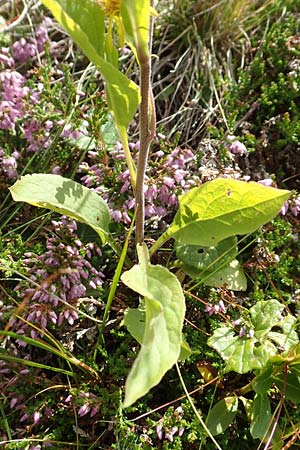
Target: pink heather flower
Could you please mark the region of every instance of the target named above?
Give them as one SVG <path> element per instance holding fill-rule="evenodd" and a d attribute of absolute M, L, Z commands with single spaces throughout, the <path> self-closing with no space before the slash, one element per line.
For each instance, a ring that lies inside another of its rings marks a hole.
<path fill-rule="evenodd" d="M 110 210 L 110 213 L 113 220 L 118 223 L 119 222 L 121 222 L 123 217 L 122 214 L 122 212 L 118 210 Z"/>
<path fill-rule="evenodd" d="M 29 42 L 24 39 L 26 38 L 21 38 L 20 40 L 15 42 L 12 46 L 13 56 L 14 59 L 22 63 L 26 62 L 35 55 L 36 51 L 36 48 L 34 44 Z"/>
<path fill-rule="evenodd" d="M 51 171 L 53 175 L 54 174 L 60 174 L 61 172 L 61 168 L 58 166 L 54 166 L 56 167 L 53 167 Z"/>
<path fill-rule="evenodd" d="M 169 431 L 165 433 L 165 438 L 169 440 L 171 442 L 173 442 L 174 436 L 177 432 L 178 431 L 178 427 L 177 426 L 173 426 L 175 427 L 172 427 Z"/>
<path fill-rule="evenodd" d="M 135 143 L 129 143 L 129 147 L 132 151 L 133 150 L 139 151 L 140 149 L 140 142 L 138 141 Z"/>
<path fill-rule="evenodd" d="M 235 141 L 233 141 L 229 148 L 231 152 L 231 153 L 241 155 L 243 155 L 247 153 L 247 149 L 245 145 L 239 141 L 237 140 Z"/>
<path fill-rule="evenodd" d="M 267 187 L 271 187 L 274 183 L 272 179 L 271 178 L 268 178 L 260 180 L 259 179 L 258 183 Z"/>
<path fill-rule="evenodd" d="M 284 217 L 285 216 L 288 210 L 289 206 L 289 202 L 287 201 L 286 200 L 282 207 L 280 211 L 280 215 L 281 213 Z"/>
<path fill-rule="evenodd" d="M 175 180 L 167 176 L 166 175 L 163 179 L 164 184 L 170 188 L 173 188 L 175 184 Z"/>
<path fill-rule="evenodd" d="M 10 406 L 11 409 L 15 407 L 14 406 L 18 403 L 18 398 L 15 398 L 15 397 L 11 399 Z"/>
<path fill-rule="evenodd" d="M 293 206 L 291 208 L 292 213 L 295 217 L 298 216 L 298 215 L 300 211 L 300 197 L 297 197 L 293 202 Z"/>
<path fill-rule="evenodd" d="M 50 120 L 46 120 L 44 124 L 45 129 L 48 131 L 52 129 L 53 127 L 53 122 Z"/>
<path fill-rule="evenodd" d="M 49 41 L 47 28 L 52 22 L 50 18 L 47 18 L 44 22 L 37 27 L 36 32 L 36 40 L 37 48 L 38 52 L 42 52 L 44 49 L 46 42 Z"/>
<path fill-rule="evenodd" d="M 3 100 L 1 101 L 0 102 L 0 128 L 4 130 L 14 130 L 16 121 L 23 116 L 23 106 L 19 100 L 18 103 L 8 100 Z M 4 97 L 3 95 L 2 98 Z"/>
<path fill-rule="evenodd" d="M 90 412 L 90 406 L 87 404 L 83 404 L 85 405 L 82 405 L 78 411 L 78 415 L 82 417 L 83 416 Z"/>
<path fill-rule="evenodd" d="M 124 211 L 123 214 L 123 220 L 125 224 L 129 224 L 131 223 L 131 219 L 128 214 L 127 211 Z"/>
<path fill-rule="evenodd" d="M 35 411 L 33 415 L 33 421 L 34 425 L 38 424 L 40 420 L 41 416 L 41 415 L 39 411 Z"/>
<path fill-rule="evenodd" d="M 131 50 L 127 47 L 125 47 L 125 46 L 121 48 L 121 52 L 123 56 L 124 54 L 124 56 L 130 54 L 131 54 Z"/>
<path fill-rule="evenodd" d="M 227 135 L 227 137 L 226 137 L 228 141 L 232 142 L 232 141 L 236 140 L 236 137 L 233 135 Z"/>
<path fill-rule="evenodd" d="M 239 332 L 239 337 L 241 338 L 245 335 L 245 331 L 243 327 L 242 327 Z"/>
<path fill-rule="evenodd" d="M 252 329 L 251 328 L 248 332 L 248 337 L 252 339 L 254 336 L 254 330 Z"/>
<path fill-rule="evenodd" d="M 251 177 L 247 175 L 246 175 L 242 177 L 242 180 L 247 182 L 250 181 Z"/>
<path fill-rule="evenodd" d="M 71 125 L 72 124 L 69 124 L 65 125 L 61 133 L 60 132 L 60 137 L 68 138 L 70 137 L 72 132 Z"/>
<path fill-rule="evenodd" d="M 9 68 L 13 67 L 14 63 L 14 59 L 8 54 L 8 49 L 3 47 L 0 50 L 0 63 L 4 64 L 5 66 Z"/>
<path fill-rule="evenodd" d="M 154 204 L 150 204 L 145 206 L 145 215 L 148 219 L 148 217 L 152 217 L 156 215 L 157 213 L 157 209 Z"/>
<path fill-rule="evenodd" d="M 241 323 L 241 319 L 236 319 L 236 320 L 232 322 L 232 324 L 234 327 L 240 325 Z"/>
<path fill-rule="evenodd" d="M 123 149 L 123 147 L 121 143 L 121 142 L 118 141 L 115 146 L 115 150 L 120 151 L 124 150 Z"/>
<path fill-rule="evenodd" d="M 210 316 L 216 313 L 216 311 L 215 306 L 211 305 L 212 304 L 207 304 L 205 308 L 205 312 L 207 312 L 209 316 Z"/>
<path fill-rule="evenodd" d="M 164 156 L 164 152 L 161 150 L 159 150 L 153 154 L 158 157 L 159 157 L 159 158 Z"/>
<path fill-rule="evenodd" d="M 156 184 L 151 185 L 153 186 L 148 187 L 145 193 L 145 197 L 151 204 L 157 197 L 158 189 Z"/>
<path fill-rule="evenodd" d="M 223 300 L 220 300 L 218 303 L 219 311 L 224 312 L 222 313 L 226 313 L 226 310 Z"/>
<path fill-rule="evenodd" d="M 15 157 L 13 156 L 7 156 L 9 157 L 4 157 L 2 160 L 2 166 L 8 178 L 12 180 L 15 180 L 18 176 L 17 169 L 16 171 L 17 166 L 17 162 Z"/>
<path fill-rule="evenodd" d="M 51 407 L 47 406 L 44 411 L 44 416 L 47 418 L 51 418 L 49 417 L 53 416 L 53 411 Z"/>
<path fill-rule="evenodd" d="M 184 186 L 184 184 L 182 184 L 182 180 L 183 182 L 186 175 L 186 171 L 185 171 L 181 169 L 177 169 L 174 174 L 174 178 L 177 183 L 178 183 L 182 186 Z"/>
<path fill-rule="evenodd" d="M 156 430 L 158 438 L 159 439 L 161 440 L 163 436 L 163 426 L 161 422 L 159 422 L 156 428 Z"/>
<path fill-rule="evenodd" d="M 22 415 L 20 419 L 20 422 L 23 422 L 29 419 L 30 415 L 29 417 L 29 414 L 26 413 Z"/>
<path fill-rule="evenodd" d="M 95 416 L 98 412 L 100 408 L 100 405 L 96 405 L 98 406 L 93 407 L 90 413 L 90 417 L 91 417 Z"/>

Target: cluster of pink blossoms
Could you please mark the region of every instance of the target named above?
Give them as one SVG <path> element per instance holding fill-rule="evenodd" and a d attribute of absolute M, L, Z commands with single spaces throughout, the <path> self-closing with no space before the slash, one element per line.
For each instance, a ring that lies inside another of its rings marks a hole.
<path fill-rule="evenodd" d="M 71 130 L 71 125 L 66 122 L 61 111 L 56 110 L 53 104 L 48 104 L 47 98 L 43 97 L 44 85 L 38 82 L 32 87 L 23 69 L 25 63 L 30 69 L 33 59 L 43 52 L 47 43 L 52 47 L 48 34 L 48 29 L 52 23 L 47 17 L 37 28 L 33 37 L 21 38 L 13 43 L 11 47 L 0 47 L 0 172 L 10 180 L 14 181 L 18 176 L 18 166 L 22 165 L 19 160 L 22 152 L 38 152 L 49 148 L 52 142 L 51 134 L 60 130 L 61 138 L 77 138 L 80 132 Z M 8 132 L 12 142 L 16 141 L 22 150 L 7 145 L 7 136 Z M 57 119 L 53 120 L 47 118 L 48 110 Z M 41 115 L 45 118 L 38 119 Z"/>
<path fill-rule="evenodd" d="M 145 196 L 145 215 L 147 219 L 157 220 L 174 211 L 178 203 L 178 196 L 195 186 L 200 181 L 197 175 L 195 155 L 189 148 L 176 147 L 168 153 L 158 150 L 151 155 L 144 188 Z M 129 172 L 126 167 L 124 151 L 121 144 L 117 144 L 114 149 L 109 152 L 110 163 L 106 165 L 99 161 L 99 155 L 95 152 L 88 152 L 91 163 L 83 162 L 79 168 L 79 172 L 84 174 L 80 180 L 87 186 L 100 193 L 107 202 L 110 208 L 112 218 L 117 222 L 130 223 L 130 213 L 135 209 L 135 199 L 131 188 Z M 136 160 L 138 156 L 139 142 L 131 145 L 131 151 Z"/>
<path fill-rule="evenodd" d="M 15 291 L 18 291 L 20 299 L 30 298 L 25 316 L 26 320 L 37 325 L 41 330 L 45 330 L 49 322 L 60 326 L 65 322 L 72 326 L 78 318 L 78 301 L 87 295 L 87 289 L 94 291 L 103 285 L 104 274 L 93 266 L 91 260 L 93 256 L 101 256 L 101 249 L 92 243 L 83 244 L 76 235 L 76 222 L 70 219 L 62 218 L 60 222 L 52 221 L 55 234 L 46 241 L 46 252 L 38 256 L 30 252 L 25 254 L 24 265 L 28 269 L 29 279 L 22 281 L 16 286 Z M 28 327 L 21 319 L 14 324 L 18 334 L 22 335 L 27 334 Z M 36 337 L 37 331 L 32 328 L 30 334 L 32 338 Z M 24 345 L 21 339 L 18 344 Z"/>

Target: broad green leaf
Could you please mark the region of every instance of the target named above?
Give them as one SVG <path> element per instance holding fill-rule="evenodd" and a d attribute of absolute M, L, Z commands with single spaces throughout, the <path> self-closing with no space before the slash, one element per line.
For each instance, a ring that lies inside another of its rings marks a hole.
<path fill-rule="evenodd" d="M 105 34 L 104 12 L 96 1 L 90 0 L 42 0 L 42 2 L 52 13 L 56 19 L 71 36 L 89 58 L 92 62 L 92 54 L 90 57 L 91 52 L 95 52 L 95 56 L 104 56 L 104 46 L 105 42 L 104 38 Z"/>
<path fill-rule="evenodd" d="M 38 207 L 46 208 L 72 218 L 88 225 L 96 231 L 104 243 L 106 242 L 108 233 L 108 227 L 110 220 L 109 210 L 107 204 L 103 201 L 99 195 L 78 183 L 72 180 L 63 177 L 59 175 L 49 174 L 34 174 L 24 176 L 13 185 L 10 189 L 12 196 L 15 201 L 22 201 Z"/>
<path fill-rule="evenodd" d="M 227 397 L 219 401 L 211 410 L 207 418 L 206 424 L 209 430 L 213 436 L 223 433 L 233 421 L 236 415 L 238 408 L 238 397 L 234 396 L 232 397 Z"/>
<path fill-rule="evenodd" d="M 137 55 L 147 57 L 149 53 L 148 47 L 149 31 L 150 9 L 150 0 L 127 0 L 122 2 L 121 3 L 121 14 L 125 28 L 127 38 L 130 44 L 134 46 L 137 51 Z"/>
<path fill-rule="evenodd" d="M 179 198 L 179 208 L 172 224 L 163 236 L 164 240 L 173 237 L 180 243 L 210 247 L 215 245 L 220 241 L 234 235 L 245 234 L 253 232 L 260 226 L 274 218 L 289 195 L 289 191 L 266 187 L 258 183 L 219 178 L 206 183 L 199 187 L 194 188 Z"/>
<path fill-rule="evenodd" d="M 109 113 L 108 121 L 103 124 L 100 129 L 101 134 L 100 139 L 101 137 L 101 142 L 105 147 L 105 151 L 113 150 L 116 144 L 119 139 L 119 134 L 112 117 Z M 95 139 L 89 135 L 85 134 L 81 134 L 78 138 L 69 138 L 68 141 L 71 145 L 75 146 L 81 150 L 93 150 L 96 148 L 97 144 Z"/>
<path fill-rule="evenodd" d="M 253 405 L 251 422 L 250 427 L 250 432 L 253 438 L 257 438 L 262 440 L 265 439 L 271 426 L 272 421 L 272 417 L 270 403 L 269 399 L 267 394 L 256 394 L 253 401 Z"/>
<path fill-rule="evenodd" d="M 255 333 L 255 337 L 258 339 L 267 339 L 278 345 L 276 346 L 282 351 L 280 352 L 286 353 L 296 345 L 299 341 L 297 332 L 293 329 L 295 324 L 296 318 L 289 314 L 285 316 L 281 315 L 284 309 L 284 306 L 276 300 L 268 300 L 270 301 L 259 302 L 250 309 L 251 318 Z M 273 331 L 273 328 L 282 330 L 281 332 L 277 331 Z"/>
<path fill-rule="evenodd" d="M 204 284 L 214 287 L 219 287 L 226 286 L 226 288 L 236 291 L 245 291 L 247 288 L 247 280 L 243 270 L 238 261 L 234 260 L 227 266 L 221 269 L 217 272 L 204 279 Z"/>
<path fill-rule="evenodd" d="M 253 400 L 247 398 L 242 396 L 239 396 L 239 400 L 243 403 L 245 410 L 247 418 L 250 423 L 251 420 L 252 411 L 253 405 Z"/>
<path fill-rule="evenodd" d="M 145 330 L 146 318 L 146 313 L 145 309 L 137 308 L 129 308 L 125 311 L 124 320 L 124 324 L 129 332 L 136 341 L 140 344 L 142 344 L 144 334 Z"/>
<path fill-rule="evenodd" d="M 256 376 L 252 382 L 252 386 L 254 390 L 257 394 L 263 394 L 268 392 L 268 391 L 271 387 L 273 383 L 272 376 L 273 372 L 273 368 L 271 364 L 269 366 L 258 375 Z"/>
<path fill-rule="evenodd" d="M 142 344 L 144 334 L 145 330 L 146 317 L 146 313 L 145 309 L 139 308 L 128 308 L 125 312 L 124 320 L 124 324 L 129 332 L 136 341 L 140 344 Z M 182 336 L 181 351 L 180 349 L 179 361 L 183 361 L 189 357 L 192 352 L 190 347 L 184 338 Z"/>
<path fill-rule="evenodd" d="M 182 339 L 180 353 L 178 360 L 180 361 L 184 361 L 185 360 L 191 356 L 192 352 L 191 348 L 187 342 L 184 337 Z"/>
<path fill-rule="evenodd" d="M 120 135 L 126 130 L 134 115 L 139 104 L 140 98 L 139 89 L 135 83 L 130 80 L 124 75 L 112 64 L 106 61 L 103 56 L 104 48 L 104 13 L 98 4 L 92 0 L 43 0 L 44 5 L 49 8 L 56 19 L 64 28 L 76 43 L 83 51 L 90 61 L 94 64 L 104 77 L 106 84 L 106 90 L 109 107 L 115 119 Z"/>
<path fill-rule="evenodd" d="M 197 275 L 195 276 L 204 276 L 212 273 L 225 266 L 235 258 L 238 252 L 237 247 L 237 238 L 234 236 L 219 242 L 216 246 L 204 247 L 197 245 L 190 245 L 182 244 L 176 245 L 176 253 L 177 257 L 183 264 L 182 268 L 185 272 L 185 268 L 192 268 Z"/>
<path fill-rule="evenodd" d="M 115 124 L 111 115 L 109 115 L 108 120 L 106 123 L 101 126 L 101 137 L 105 145 L 105 149 L 107 150 L 114 149 L 115 146 L 119 138 L 118 131 L 116 128 Z"/>
<path fill-rule="evenodd" d="M 139 256 L 139 263 L 122 275 L 121 279 L 128 287 L 144 297 L 145 307 L 145 328 L 140 351 L 133 365 L 126 381 L 124 407 L 128 407 L 145 394 L 162 379 L 164 375 L 178 360 L 180 354 L 182 339 L 182 329 L 185 311 L 185 304 L 181 286 L 176 276 L 160 265 L 153 265 L 149 263 L 146 246 L 138 246 Z"/>
<path fill-rule="evenodd" d="M 280 353 L 288 353 L 299 341 L 298 336 L 294 329 L 295 318 L 292 315 L 282 316 L 283 307 L 277 300 L 268 300 L 270 301 L 259 302 L 249 310 L 249 322 L 244 326 L 253 331 L 253 337 L 249 337 L 247 331 L 243 337 L 239 337 L 236 330 L 226 325 L 215 330 L 208 343 L 212 347 L 219 353 L 226 362 L 226 371 L 235 371 L 239 373 L 245 373 L 252 370 L 264 368 L 270 359 L 274 356 Z M 277 330 L 281 328 L 282 332 L 272 330 L 274 326 Z"/>
<path fill-rule="evenodd" d="M 77 138 L 69 138 L 68 141 L 71 145 L 75 146 L 80 150 L 94 150 L 96 147 L 96 143 L 95 139 L 90 136 L 86 135 L 81 135 Z"/>
<path fill-rule="evenodd" d="M 238 253 L 237 246 L 237 238 L 233 236 L 219 242 L 216 246 L 204 247 L 197 245 L 192 245 L 180 244 L 176 246 L 176 255 L 182 264 L 181 269 L 192 278 L 199 278 L 205 285 L 216 287 L 221 287 L 225 285 L 230 289 L 239 291 L 247 289 L 247 281 L 244 273 L 238 261 L 233 260 Z"/>
<path fill-rule="evenodd" d="M 281 392 L 284 394 L 287 399 L 295 403 L 300 403 L 300 365 L 294 366 L 288 366 L 285 373 L 284 365 L 282 368 L 282 371 L 273 377 L 273 381 Z"/>
<path fill-rule="evenodd" d="M 247 337 L 238 337 L 232 328 L 225 326 L 215 330 L 212 336 L 208 340 L 208 344 L 216 350 L 227 363 L 226 366 L 226 372 L 233 371 L 240 373 L 245 373 L 254 369 L 260 369 L 266 364 L 269 358 L 276 353 L 276 347 L 271 342 L 267 342 L 263 345 L 256 346 L 257 341 L 253 338 L 251 339 Z"/>
<path fill-rule="evenodd" d="M 298 342 L 298 344 L 292 347 L 289 351 L 284 353 L 285 354 L 279 354 L 274 356 L 270 359 L 270 363 L 275 366 L 280 366 L 285 364 L 292 365 L 296 365 L 300 364 L 300 345 Z"/>
<path fill-rule="evenodd" d="M 274 419 L 271 412 L 270 401 L 267 394 L 256 394 L 253 401 L 252 413 L 251 415 L 250 432 L 253 438 L 259 439 L 265 443 L 268 441 L 269 437 L 274 425 Z M 272 443 L 272 449 L 277 450 L 281 450 L 283 447 L 283 442 L 281 438 L 282 433 L 277 423 L 277 425 L 271 441 Z"/>

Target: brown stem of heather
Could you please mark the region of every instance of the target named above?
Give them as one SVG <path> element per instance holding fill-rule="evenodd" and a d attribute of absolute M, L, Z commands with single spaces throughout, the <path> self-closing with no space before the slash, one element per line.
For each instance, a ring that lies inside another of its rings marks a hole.
<path fill-rule="evenodd" d="M 155 135 L 156 124 L 154 103 L 151 86 L 151 50 L 147 55 L 142 51 L 138 51 L 138 55 L 140 64 L 140 90 L 141 94 L 140 115 L 140 147 L 137 167 L 136 184 L 136 195 L 135 193 L 137 210 L 136 221 L 136 244 L 141 244 L 144 239 L 144 222 L 145 208 L 144 187 L 144 183 L 147 165 L 150 144 Z M 150 42 L 151 42 L 153 19 L 150 17 Z"/>

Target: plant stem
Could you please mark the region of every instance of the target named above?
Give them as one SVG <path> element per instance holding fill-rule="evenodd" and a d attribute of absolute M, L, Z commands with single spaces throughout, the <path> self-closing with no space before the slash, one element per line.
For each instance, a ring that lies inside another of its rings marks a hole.
<path fill-rule="evenodd" d="M 119 132 L 123 147 L 125 155 L 127 166 L 129 171 L 132 188 L 135 193 L 136 187 L 136 167 L 131 155 L 128 143 L 128 139 L 126 130 L 122 127 L 119 127 Z"/>
<path fill-rule="evenodd" d="M 111 247 L 120 258 L 122 254 L 122 250 L 114 239 L 112 235 L 108 235 L 108 242 Z M 133 264 L 129 257 L 126 254 L 125 260 L 125 264 L 127 268 L 131 268 Z"/>
<path fill-rule="evenodd" d="M 169 240 L 172 236 L 168 236 L 167 232 L 166 232 L 162 234 L 154 244 L 150 247 L 149 252 L 150 256 L 152 256 L 165 242 Z"/>
<path fill-rule="evenodd" d="M 140 147 L 137 167 L 136 190 L 136 206 L 137 210 L 136 223 L 136 243 L 141 244 L 144 239 L 144 219 L 145 209 L 144 186 L 144 182 L 148 158 L 150 144 L 153 138 L 154 138 L 156 125 L 154 104 L 151 86 L 151 50 L 146 54 L 143 50 L 138 48 L 137 50 L 140 67 L 140 90 L 141 94 L 140 115 Z M 149 38 L 149 42 L 151 42 L 152 31 L 153 27 L 153 17 L 150 17 Z M 150 116 L 149 111 L 151 111 L 151 118 Z"/>
<path fill-rule="evenodd" d="M 127 251 L 130 238 L 133 229 L 135 218 L 135 216 L 132 221 L 131 225 L 122 250 L 121 252 L 119 261 L 113 277 L 113 281 L 111 286 L 106 305 L 103 317 L 103 320 L 101 330 L 102 336 L 104 331 L 107 319 L 111 306 L 112 301 L 114 297 L 120 278 L 123 266 L 126 260 Z M 94 354 L 94 361 L 96 355 L 97 349 L 97 345 Z"/>
<path fill-rule="evenodd" d="M 207 427 L 204 421 L 200 415 L 194 404 L 193 400 L 191 398 L 183 379 L 178 363 L 176 363 L 176 366 L 177 372 L 179 376 L 180 381 L 186 396 L 195 414 L 203 428 L 206 432 L 218 450 L 222 450 L 222 449 L 213 436 Z"/>

